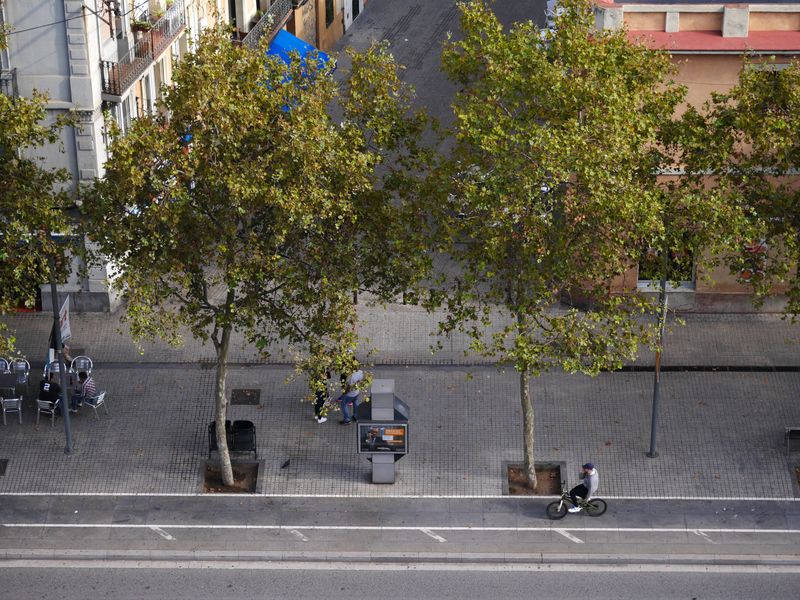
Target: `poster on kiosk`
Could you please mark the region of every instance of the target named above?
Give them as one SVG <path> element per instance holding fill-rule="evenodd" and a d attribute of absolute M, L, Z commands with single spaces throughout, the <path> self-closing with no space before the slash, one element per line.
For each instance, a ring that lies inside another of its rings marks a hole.
<path fill-rule="evenodd" d="M 358 422 L 358 428 L 359 444 L 357 453 L 407 454 L 408 450 L 407 438 L 408 428 L 407 423 L 368 422 L 364 423 Z"/>

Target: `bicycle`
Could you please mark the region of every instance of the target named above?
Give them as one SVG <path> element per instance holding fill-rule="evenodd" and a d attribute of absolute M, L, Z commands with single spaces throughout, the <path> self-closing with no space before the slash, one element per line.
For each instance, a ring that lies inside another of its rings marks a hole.
<path fill-rule="evenodd" d="M 593 498 L 587 502 L 579 497 L 577 505 L 572 502 L 567 488 L 563 486 L 561 498 L 547 505 L 546 510 L 547 517 L 552 520 L 556 520 L 564 518 L 568 511 L 568 505 L 578 506 L 584 510 L 588 516 L 597 517 L 605 513 L 607 509 L 607 502 L 600 498 Z"/>

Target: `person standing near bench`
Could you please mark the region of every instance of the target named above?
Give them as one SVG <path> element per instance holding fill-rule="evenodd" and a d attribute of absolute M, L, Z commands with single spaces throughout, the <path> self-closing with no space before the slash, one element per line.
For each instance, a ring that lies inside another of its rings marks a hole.
<path fill-rule="evenodd" d="M 83 403 L 86 399 L 96 396 L 96 384 L 92 376 L 83 370 L 79 374 L 79 382 L 80 390 L 72 395 L 71 402 L 70 411 L 74 413 Z"/>
<path fill-rule="evenodd" d="M 340 424 L 345 425 L 349 425 L 355 418 L 356 411 L 360 403 L 359 391 L 357 385 L 364 377 L 363 371 L 359 369 L 353 373 L 345 381 L 344 388 L 344 392 L 337 400 L 341 407 L 343 418 Z M 352 404 L 352 416 L 347 408 Z"/>

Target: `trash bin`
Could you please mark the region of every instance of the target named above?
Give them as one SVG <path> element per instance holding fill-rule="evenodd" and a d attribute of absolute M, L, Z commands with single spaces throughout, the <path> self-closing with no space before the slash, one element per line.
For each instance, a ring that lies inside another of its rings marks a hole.
<path fill-rule="evenodd" d="M 800 427 L 787 427 L 785 435 L 786 439 L 787 456 L 800 458 Z"/>

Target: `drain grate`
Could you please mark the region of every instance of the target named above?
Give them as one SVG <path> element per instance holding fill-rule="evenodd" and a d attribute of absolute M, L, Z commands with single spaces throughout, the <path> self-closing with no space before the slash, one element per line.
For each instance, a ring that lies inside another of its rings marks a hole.
<path fill-rule="evenodd" d="M 6 472 L 6 470 L 8 463 L 8 459 L 0 459 L 0 476 L 4 476 Z"/>
<path fill-rule="evenodd" d="M 231 396 L 231 405 L 260 405 L 260 389 L 233 389 Z"/>

